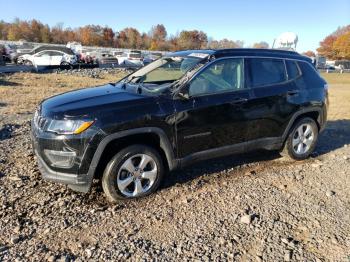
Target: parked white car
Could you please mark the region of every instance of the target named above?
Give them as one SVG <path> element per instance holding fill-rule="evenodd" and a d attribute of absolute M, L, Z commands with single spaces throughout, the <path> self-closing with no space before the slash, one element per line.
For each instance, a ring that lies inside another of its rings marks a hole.
<path fill-rule="evenodd" d="M 69 54 L 56 50 L 44 50 L 34 54 L 27 54 L 22 56 L 21 59 L 25 62 L 22 62 L 26 65 L 43 66 L 58 66 L 62 65 L 66 66 L 75 64 L 77 61 L 77 56 L 73 54 Z"/>
<path fill-rule="evenodd" d="M 121 65 L 130 65 L 143 66 L 143 60 L 142 56 L 141 51 L 136 50 L 132 50 L 128 52 L 123 52 L 122 54 L 116 55 L 116 57 L 118 60 L 118 64 Z"/>

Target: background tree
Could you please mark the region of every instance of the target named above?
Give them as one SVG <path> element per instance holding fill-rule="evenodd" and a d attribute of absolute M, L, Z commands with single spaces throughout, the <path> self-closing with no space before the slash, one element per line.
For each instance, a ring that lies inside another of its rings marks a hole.
<path fill-rule="evenodd" d="M 334 43 L 333 46 L 335 53 L 335 57 L 338 59 L 350 59 L 350 31 L 347 32 L 339 36 Z"/>
<path fill-rule="evenodd" d="M 115 34 L 112 28 L 110 28 L 106 26 L 102 29 L 103 37 L 103 46 L 109 47 L 107 46 L 113 46 L 114 44 L 114 40 Z"/>
<path fill-rule="evenodd" d="M 142 45 L 142 40 L 141 35 L 137 29 L 129 27 L 130 28 L 126 28 L 119 32 L 119 34 L 117 38 L 117 46 L 121 48 L 126 48 L 139 49 Z"/>
<path fill-rule="evenodd" d="M 141 41 L 142 43 L 141 48 L 146 50 L 150 49 L 151 45 L 151 40 L 148 34 L 144 33 L 142 33 L 141 37 Z"/>
<path fill-rule="evenodd" d="M 336 28 L 338 29 L 331 34 L 335 36 L 338 37 L 350 31 L 350 25 L 346 25 L 346 26 Z"/>
<path fill-rule="evenodd" d="M 21 23 L 19 19 L 17 18 L 16 18 L 13 23 L 9 24 L 7 32 L 7 39 L 4 40 L 16 41 L 22 38 L 23 36 L 23 30 L 21 30 L 20 23 Z"/>
<path fill-rule="evenodd" d="M 316 57 L 316 55 L 313 51 L 309 50 L 303 53 L 302 54 L 309 57 Z"/>
<path fill-rule="evenodd" d="M 324 40 L 320 42 L 320 46 L 317 50 L 319 55 L 322 56 L 324 56 L 330 59 L 333 59 L 335 55 L 335 53 L 333 49 L 333 45 L 337 37 L 333 35 L 328 35 Z"/>
<path fill-rule="evenodd" d="M 50 29 L 48 25 L 43 26 L 40 30 L 41 40 L 44 43 L 50 43 L 52 41 Z"/>
<path fill-rule="evenodd" d="M 269 44 L 267 42 L 263 41 L 253 44 L 253 48 L 260 48 L 265 49 L 269 48 Z"/>
<path fill-rule="evenodd" d="M 51 38 L 53 43 L 62 44 L 63 44 L 65 39 L 63 29 L 63 23 L 59 23 L 53 27 L 51 31 Z"/>
<path fill-rule="evenodd" d="M 178 43 L 178 47 L 181 49 L 200 49 L 207 48 L 208 38 L 206 34 L 202 31 L 195 30 L 189 31 L 184 31 L 181 31 L 177 41 Z"/>
<path fill-rule="evenodd" d="M 179 50 L 178 40 L 179 36 L 177 35 L 174 35 L 170 36 L 170 37 L 168 41 L 169 43 L 169 50 L 171 51 L 175 51 Z"/>
<path fill-rule="evenodd" d="M 135 28 L 128 27 L 118 32 L 107 26 L 93 25 L 88 25 L 73 29 L 68 27 L 64 27 L 62 22 L 60 23 L 50 28 L 50 27 L 35 19 L 27 21 L 16 18 L 11 24 L 4 21 L 0 21 L 0 39 L 5 40 L 25 40 L 33 42 L 37 42 L 63 44 L 73 41 L 77 41 L 87 46 L 95 46 L 116 47 L 134 49 L 145 49 L 169 51 L 174 51 L 182 49 L 228 48 L 243 47 L 243 41 L 235 41 L 227 39 L 216 40 L 209 38 L 205 32 L 197 30 L 184 30 L 174 35 L 168 36 L 167 30 L 163 24 L 158 24 L 152 27 L 148 33 L 141 33 Z"/>
<path fill-rule="evenodd" d="M 347 38 L 346 37 L 341 40 L 340 39 L 340 43 L 338 43 L 336 49 L 334 45 L 335 45 L 336 40 L 349 32 L 350 32 L 350 25 L 346 25 L 348 26 L 338 27 L 336 31 L 326 37 L 320 42 L 320 46 L 317 50 L 319 55 L 325 57 L 329 59 L 337 59 L 339 56 L 339 54 L 344 55 L 344 51 L 346 54 L 346 42 L 345 45 L 341 44 L 343 40 Z"/>
<path fill-rule="evenodd" d="M 238 44 L 240 43 L 234 42 L 236 41 L 229 40 L 225 38 L 219 41 L 219 48 L 235 48 L 242 47 Z"/>
<path fill-rule="evenodd" d="M 166 47 L 165 41 L 166 43 L 167 32 L 165 27 L 163 24 L 159 24 L 157 25 L 152 27 L 150 33 L 149 33 L 151 40 L 151 44 L 150 49 L 153 50 L 164 50 L 165 45 Z"/>
<path fill-rule="evenodd" d="M 5 40 L 7 37 L 7 31 L 8 25 L 5 21 L 1 20 L 0 21 L 0 38 L 1 40 Z"/>

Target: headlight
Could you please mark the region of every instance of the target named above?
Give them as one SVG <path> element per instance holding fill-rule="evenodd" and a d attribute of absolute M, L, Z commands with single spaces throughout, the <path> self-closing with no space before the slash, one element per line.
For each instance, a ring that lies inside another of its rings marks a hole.
<path fill-rule="evenodd" d="M 94 122 L 94 121 L 73 120 L 50 120 L 50 121 L 47 127 L 47 131 L 49 132 L 53 132 L 59 134 L 79 134 L 83 132 L 91 126 Z"/>

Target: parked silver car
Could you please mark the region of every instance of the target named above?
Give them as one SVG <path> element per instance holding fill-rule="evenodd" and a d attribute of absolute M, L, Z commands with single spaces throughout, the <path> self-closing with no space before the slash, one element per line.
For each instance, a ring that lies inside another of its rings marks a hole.
<path fill-rule="evenodd" d="M 126 65 L 139 66 L 143 66 L 143 60 L 142 56 L 141 51 L 136 50 L 132 50 L 128 52 L 123 52 L 121 55 L 117 56 L 119 66 L 120 65 Z"/>
<path fill-rule="evenodd" d="M 63 65 L 67 66 L 70 65 L 74 65 L 77 61 L 77 57 L 71 49 L 64 47 L 59 47 L 59 45 L 56 49 L 53 45 L 48 47 L 39 47 L 33 50 L 31 53 L 20 56 L 18 60 L 27 65 L 42 66 L 58 66 Z"/>

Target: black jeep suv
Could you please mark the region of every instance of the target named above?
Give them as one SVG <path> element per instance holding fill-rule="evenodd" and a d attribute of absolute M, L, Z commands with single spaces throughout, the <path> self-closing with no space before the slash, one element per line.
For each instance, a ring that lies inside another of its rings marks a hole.
<path fill-rule="evenodd" d="M 141 197 L 154 192 L 159 185 L 164 173 L 197 161 L 230 154 L 246 152 L 257 149 L 280 150 L 296 160 L 307 158 L 315 147 L 319 132 L 324 128 L 327 115 L 328 97 L 327 84 L 320 76 L 308 58 L 291 51 L 255 49 L 226 49 L 222 50 L 197 50 L 176 52 L 155 61 L 115 83 L 69 92 L 46 99 L 39 105 L 32 122 L 32 139 L 40 170 L 45 179 L 68 184 L 74 191 L 89 192 L 93 178 L 101 178 L 104 191 L 109 200 Z"/>

